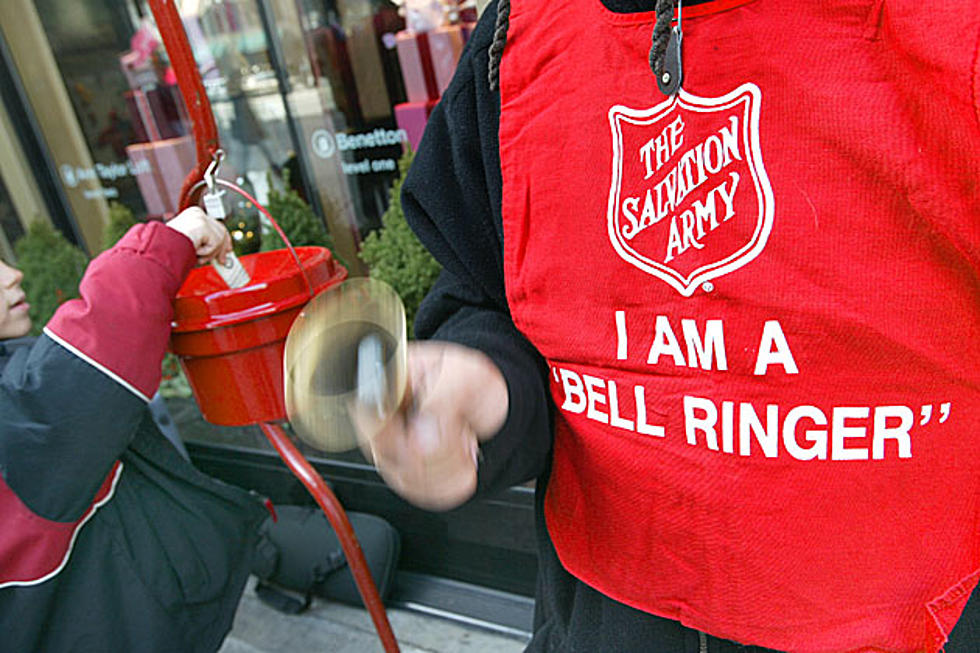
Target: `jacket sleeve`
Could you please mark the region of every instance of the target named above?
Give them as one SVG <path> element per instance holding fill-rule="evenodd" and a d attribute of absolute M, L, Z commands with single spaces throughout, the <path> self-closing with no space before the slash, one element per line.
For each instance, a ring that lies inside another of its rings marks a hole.
<path fill-rule="evenodd" d="M 0 487 L 0 519 L 8 520 L 12 514 L 26 510 L 42 519 L 68 523 L 80 519 L 115 468 L 116 461 L 126 448 L 160 382 L 162 360 L 170 334 L 173 298 L 196 258 L 190 240 L 159 222 L 135 226 L 114 248 L 93 259 L 80 285 L 81 298 L 63 303 L 32 347 L 19 351 L 0 373 L 0 467 L 3 477 Z"/>
<path fill-rule="evenodd" d="M 514 325 L 505 296 L 502 247 L 501 192 L 498 134 L 500 95 L 490 90 L 487 78 L 488 53 L 496 15 L 496 2 L 487 7 L 459 62 L 455 78 L 431 116 L 417 154 L 403 186 L 402 203 L 406 218 L 418 237 L 444 267 L 442 273 L 417 314 L 415 329 L 418 338 L 450 341 L 483 351 L 497 364 L 507 381 L 510 411 L 502 430 L 483 444 L 478 481 L 478 493 L 502 489 L 534 478 L 543 471 L 552 442 L 551 409 L 547 391 L 547 368 L 539 354 Z"/>

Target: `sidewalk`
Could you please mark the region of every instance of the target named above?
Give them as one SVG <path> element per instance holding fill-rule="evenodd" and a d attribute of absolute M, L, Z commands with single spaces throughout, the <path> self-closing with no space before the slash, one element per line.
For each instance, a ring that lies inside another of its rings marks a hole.
<path fill-rule="evenodd" d="M 384 653 L 367 610 L 317 599 L 308 611 L 300 615 L 284 615 L 263 604 L 254 593 L 254 580 L 250 580 L 239 607 L 232 630 L 219 653 L 273 653 L 302 651 L 330 653 Z M 522 653 L 527 640 L 517 635 L 499 634 L 483 628 L 399 608 L 388 608 L 387 613 L 402 653 Z"/>

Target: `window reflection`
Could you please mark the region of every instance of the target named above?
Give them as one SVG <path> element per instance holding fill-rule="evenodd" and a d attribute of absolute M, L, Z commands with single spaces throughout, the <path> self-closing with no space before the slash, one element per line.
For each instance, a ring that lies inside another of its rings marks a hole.
<path fill-rule="evenodd" d="M 321 214 L 349 261 L 366 233 L 379 226 L 404 144 L 392 108 L 406 99 L 393 35 L 405 27 L 396 7 L 387 0 L 181 0 L 178 7 L 211 103 L 226 159 L 221 175 L 243 184 L 262 202 L 272 188 L 292 187 Z M 69 192 L 78 191 L 82 208 L 92 211 L 83 221 L 105 221 L 107 202 L 118 201 L 140 218 L 172 215 L 184 176 L 194 165 L 192 130 L 165 51 L 145 0 L 33 0 L 89 155 L 56 161 L 61 182 Z M 66 139 L 64 134 L 47 134 L 47 139 Z"/>
<path fill-rule="evenodd" d="M 328 228 L 337 252 L 354 274 L 365 273 L 356 255 L 360 241 L 381 222 L 404 147 L 417 139 L 439 92 L 426 80 L 422 98 L 411 96 L 419 87 L 406 84 L 399 42 L 414 42 L 413 81 L 428 52 L 423 35 L 406 37 L 405 22 L 390 0 L 177 0 L 181 18 L 206 90 L 226 156 L 219 175 L 236 182 L 265 204 L 274 190 L 294 189 Z M 45 146 L 67 206 L 90 253 L 96 254 L 105 244 L 106 225 L 120 215 L 135 220 L 172 216 L 186 175 L 196 166 L 193 128 L 147 0 L 2 0 L 5 38 L 13 54 L 11 68 L 27 91 L 22 103 L 37 119 L 36 141 Z M 20 221 L 11 212 L 0 182 L 0 226 L 10 241 L 19 236 Z M 459 25 L 445 26 L 442 40 L 454 46 L 442 49 L 456 57 L 462 38 Z M 456 58 L 444 56 L 428 67 L 451 77 Z M 403 120 L 405 106 L 413 113 L 411 130 Z M 433 44 L 442 28 L 432 27 Z"/>
<path fill-rule="evenodd" d="M 0 179 L 0 233 L 0 260 L 13 261 L 14 257 L 10 245 L 24 235 L 24 230 L 5 184 Z"/>

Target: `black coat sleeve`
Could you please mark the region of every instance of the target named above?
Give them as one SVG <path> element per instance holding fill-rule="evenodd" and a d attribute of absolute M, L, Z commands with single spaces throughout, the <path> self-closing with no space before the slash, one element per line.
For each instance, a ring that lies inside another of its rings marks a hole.
<path fill-rule="evenodd" d="M 461 57 L 455 77 L 430 118 L 418 152 L 402 189 L 402 204 L 408 222 L 421 240 L 443 266 L 443 271 L 418 312 L 415 329 L 418 338 L 451 341 L 485 352 L 501 370 L 509 387 L 509 414 L 501 431 L 483 445 L 478 485 L 478 493 L 502 489 L 537 477 L 543 471 L 551 445 L 551 406 L 547 390 L 547 368 L 541 356 L 513 324 L 505 294 L 501 208 L 501 178 L 498 137 L 500 94 L 490 90 L 487 78 L 488 53 L 496 15 L 496 1 L 488 6 Z"/>
<path fill-rule="evenodd" d="M 30 347 L 20 347 L 0 368 L 0 495 L 22 502 L 32 513 L 49 520 L 73 522 L 83 514 L 146 415 L 146 404 L 159 386 L 161 363 L 170 334 L 174 296 L 195 261 L 194 248 L 188 238 L 158 222 L 135 226 L 116 246 L 93 260 L 82 279 L 79 298 L 62 304 L 39 338 Z M 0 499 L 0 529 L 10 516 Z M 4 485 L 13 492 L 4 495 Z"/>

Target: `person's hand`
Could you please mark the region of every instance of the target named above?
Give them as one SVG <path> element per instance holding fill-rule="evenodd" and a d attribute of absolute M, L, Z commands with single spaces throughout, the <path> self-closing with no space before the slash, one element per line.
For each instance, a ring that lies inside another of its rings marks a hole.
<path fill-rule="evenodd" d="M 210 217 L 199 207 L 189 207 L 166 223 L 167 226 L 181 233 L 191 240 L 195 250 L 198 264 L 208 263 L 215 259 L 224 264 L 227 253 L 232 252 L 232 243 L 229 233 L 223 224 Z"/>
<path fill-rule="evenodd" d="M 479 443 L 493 436 L 502 426 L 508 413 L 509 403 L 506 382 L 496 365 L 482 352 L 455 344 L 431 341 L 409 343 L 407 359 L 408 373 L 408 396 L 401 409 L 379 431 L 364 438 L 361 443 L 363 450 L 374 462 L 381 476 L 394 491 L 413 504 L 430 510 L 445 510 L 458 506 L 472 496 L 476 490 Z"/>

